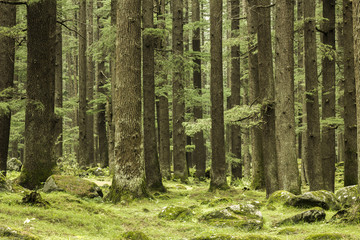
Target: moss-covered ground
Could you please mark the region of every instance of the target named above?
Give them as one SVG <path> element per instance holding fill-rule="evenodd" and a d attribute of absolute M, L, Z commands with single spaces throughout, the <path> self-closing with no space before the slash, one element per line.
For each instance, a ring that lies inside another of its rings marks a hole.
<path fill-rule="evenodd" d="M 43 199 L 50 203 L 50 206 L 41 207 L 37 206 L 25 205 L 21 201 L 25 194 L 18 189 L 16 193 L 0 192 L 0 232 L 0 239 L 34 239 L 32 238 L 21 238 L 5 236 L 1 230 L 6 228 L 15 229 L 21 234 L 35 236 L 39 239 L 122 239 L 125 233 L 133 231 L 145 233 L 149 239 L 243 239 L 318 239 L 326 239 L 318 237 L 334 233 L 334 239 L 360 239 L 359 225 L 339 224 L 326 223 L 336 213 L 333 211 L 326 211 L 327 216 L 324 222 L 309 224 L 301 224 L 278 227 L 273 227 L 276 222 L 304 211 L 304 209 L 299 209 L 277 205 L 266 205 L 265 192 L 261 191 L 247 190 L 243 183 L 226 191 L 208 192 L 209 182 L 197 182 L 191 179 L 188 185 L 173 181 L 164 181 L 167 193 L 152 193 L 154 197 L 127 202 L 121 202 L 115 205 L 104 201 L 100 198 L 90 199 L 85 199 L 62 192 L 46 194 L 39 191 Z M 211 225 L 198 220 L 202 215 L 211 211 L 239 203 L 250 203 L 259 206 L 265 221 L 263 228 L 259 230 L 248 231 L 233 227 L 222 227 Z M 191 218 L 184 220 L 169 220 L 157 217 L 163 208 L 168 206 L 176 206 L 185 207 L 191 210 L 193 214 Z M 111 181 L 110 177 L 99 179 L 93 179 L 100 183 L 105 183 Z M 106 195 L 107 189 L 106 184 L 102 189 Z"/>

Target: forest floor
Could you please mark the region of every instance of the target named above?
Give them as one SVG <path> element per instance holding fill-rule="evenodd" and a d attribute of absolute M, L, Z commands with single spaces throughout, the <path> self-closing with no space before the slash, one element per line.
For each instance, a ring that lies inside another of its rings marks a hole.
<path fill-rule="evenodd" d="M 191 179 L 189 185 L 174 181 L 165 181 L 164 185 L 168 188 L 166 193 L 154 193 L 154 197 L 115 204 L 104 202 L 101 198 L 89 199 L 84 199 L 62 192 L 46 194 L 40 191 L 42 198 L 51 204 L 46 207 L 41 207 L 22 204 L 23 193 L 0 192 L 0 229 L 10 228 L 22 234 L 31 234 L 41 239 L 121 239 L 122 233 L 130 231 L 140 231 L 144 233 L 151 239 L 191 239 L 202 236 L 225 235 L 246 239 L 304 239 L 314 234 L 327 233 L 334 233 L 341 234 L 346 239 L 360 239 L 359 225 L 339 224 L 328 223 L 328 220 L 337 212 L 333 211 L 326 211 L 326 220 L 321 222 L 309 224 L 305 223 L 280 227 L 274 227 L 274 223 L 283 219 L 304 211 L 305 210 L 291 207 L 279 206 L 272 208 L 267 207 L 267 200 L 263 191 L 246 190 L 247 182 L 241 182 L 238 187 L 233 187 L 227 191 L 208 192 L 209 182 L 197 182 Z M 215 209 L 221 209 L 239 203 L 255 202 L 259 205 L 264 221 L 263 229 L 250 231 L 232 227 L 222 227 L 210 225 L 199 220 L 200 215 Z M 178 206 L 190 208 L 194 214 L 191 220 L 186 221 L 170 220 L 165 220 L 158 217 L 163 208 L 168 206 Z M 92 176 L 92 181 L 97 181 L 101 186 L 103 182 L 103 190 L 106 194 L 111 179 L 105 177 L 98 179 Z M 11 237 L 2 236 L 0 231 L 0 239 L 32 239 Z M 220 201 L 214 205 L 208 204 L 217 199 L 228 199 L 224 201 Z M 253 235 L 254 238 L 245 238 Z M 202 238 L 206 239 L 216 239 L 214 238 Z"/>

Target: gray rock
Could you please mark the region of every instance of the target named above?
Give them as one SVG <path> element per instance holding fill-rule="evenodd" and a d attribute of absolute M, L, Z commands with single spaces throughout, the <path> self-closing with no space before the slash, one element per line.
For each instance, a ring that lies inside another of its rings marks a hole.
<path fill-rule="evenodd" d="M 336 196 L 331 192 L 323 190 L 318 191 L 308 192 L 307 192 L 302 195 L 290 198 L 286 201 L 286 205 L 302 208 L 319 207 L 320 207 L 326 210 L 338 210 L 340 209 L 340 205 L 336 198 Z"/>
<path fill-rule="evenodd" d="M 21 170 L 22 165 L 21 161 L 16 158 L 11 158 L 11 159 L 7 161 L 7 169 L 11 171 L 16 171 L 20 172 Z"/>
<path fill-rule="evenodd" d="M 357 199 L 358 191 L 358 186 L 356 185 L 352 185 L 354 186 L 349 186 L 339 189 L 335 194 L 337 200 L 338 200 L 342 207 L 347 208 L 348 208 L 354 205 Z"/>
<path fill-rule="evenodd" d="M 190 209 L 183 207 L 173 206 L 169 206 L 164 208 L 163 208 L 161 212 L 159 213 L 158 217 L 167 220 L 174 220 L 187 221 L 192 219 L 193 213 Z"/>
<path fill-rule="evenodd" d="M 321 208 L 315 208 L 303 212 L 294 216 L 291 217 L 283 220 L 275 224 L 276 226 L 280 226 L 286 224 L 290 224 L 307 223 L 311 223 L 315 222 L 322 221 L 324 220 L 326 216 L 325 211 Z"/>

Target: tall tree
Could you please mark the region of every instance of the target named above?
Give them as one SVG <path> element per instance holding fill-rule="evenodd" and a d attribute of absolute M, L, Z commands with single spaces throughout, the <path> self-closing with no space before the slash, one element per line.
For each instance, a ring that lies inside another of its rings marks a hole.
<path fill-rule="evenodd" d="M 225 142 L 224 137 L 224 103 L 223 88 L 222 43 L 222 8 L 223 0 L 210 0 L 210 33 L 211 75 L 210 91 L 211 97 L 211 121 L 212 125 L 211 130 L 211 143 L 212 153 L 211 172 L 210 191 L 213 191 L 217 189 L 228 189 L 226 178 Z"/>
<path fill-rule="evenodd" d="M 344 107 L 344 145 L 345 149 L 344 170 L 344 186 L 356 185 L 358 183 L 357 174 L 357 167 L 358 163 L 357 158 L 357 144 L 356 127 L 357 129 L 356 120 L 356 96 L 354 64 L 353 26 L 352 9 L 352 1 L 348 0 L 343 0 L 343 37 L 344 45 L 343 43 L 344 51 Z"/>
<path fill-rule="evenodd" d="M 123 1 L 118 1 L 117 9 L 116 56 L 116 83 L 114 103 L 114 119 L 116 132 L 115 139 L 115 171 L 109 196 L 110 200 L 114 202 L 135 197 L 141 197 L 146 195 L 144 162 L 143 157 L 141 125 L 141 0 L 125 0 Z"/>
<path fill-rule="evenodd" d="M 193 153 L 193 158 L 195 162 L 196 166 L 196 171 L 195 176 L 200 179 L 202 179 L 205 177 L 206 161 L 206 149 L 203 131 L 199 131 L 194 136 L 194 140 L 195 149 Z M 193 83 L 194 87 L 197 91 L 200 97 L 202 93 L 202 78 L 201 74 L 202 74 L 201 68 L 202 64 L 200 56 L 201 49 L 200 32 L 200 27 L 198 27 L 193 30 L 192 43 L 193 50 L 198 55 L 194 59 L 193 79 Z M 192 0 L 192 23 L 200 22 L 200 4 L 199 0 Z M 194 115 L 194 120 L 201 119 L 203 118 L 203 110 L 202 103 L 200 102 L 193 107 Z"/>
<path fill-rule="evenodd" d="M 89 165 L 88 139 L 87 122 L 86 110 L 87 112 L 87 82 L 86 78 L 87 74 L 87 60 L 86 55 L 87 43 L 86 20 L 86 8 L 87 0 L 80 0 L 79 3 L 79 57 L 79 120 L 79 152 L 78 157 L 79 165 L 84 168 Z"/>
<path fill-rule="evenodd" d="M 240 105 L 240 50 L 240 45 L 237 43 L 231 46 L 231 70 L 230 74 L 231 90 L 231 107 L 235 107 L 236 105 Z M 230 2 L 231 12 L 231 38 L 235 39 L 239 37 L 240 17 L 240 0 L 231 0 Z M 241 160 L 241 131 L 240 126 L 236 125 L 231 125 L 231 152 L 235 158 Z M 232 178 L 231 180 L 232 182 L 237 179 L 242 179 L 242 165 L 240 161 L 238 162 L 232 162 L 231 165 Z"/>
<path fill-rule="evenodd" d="M 275 124 L 277 154 L 278 158 L 279 188 L 296 194 L 300 194 L 300 182 L 297 159 L 296 150 L 295 120 L 294 97 L 294 4 L 292 0 L 278 1 L 276 7 L 275 34 L 275 100 L 276 104 L 275 115 L 276 119 Z"/>
<path fill-rule="evenodd" d="M 142 53 L 143 61 L 143 117 L 144 139 L 144 151 L 145 165 L 146 181 L 149 188 L 155 190 L 166 191 L 162 183 L 162 175 L 161 177 L 157 148 L 155 120 L 155 89 L 154 66 L 154 48 L 155 40 L 151 32 L 153 25 L 153 17 L 154 7 L 153 0 L 142 0 L 143 26 L 144 30 L 143 37 L 143 55 Z"/>
<path fill-rule="evenodd" d="M 93 106 L 92 102 L 94 94 L 94 84 L 95 80 L 94 69 L 94 63 L 93 59 L 92 54 L 87 51 L 87 64 L 86 71 L 87 69 L 86 81 L 86 85 L 87 89 L 86 93 L 87 103 L 87 110 L 91 110 Z M 94 164 L 94 124 L 94 114 L 86 114 L 86 119 L 87 117 L 86 124 L 88 153 L 87 166 L 95 165 Z M 86 27 L 87 31 L 87 49 L 91 49 L 92 45 L 94 41 L 93 20 L 93 10 L 94 0 L 87 0 L 86 7 L 87 7 L 87 11 L 86 15 L 87 21 Z"/>
<path fill-rule="evenodd" d="M 258 20 L 258 0 L 247 0 L 247 17 L 248 25 L 249 43 L 248 47 L 249 51 L 249 100 L 251 104 L 260 103 L 259 71 L 258 56 L 258 52 L 257 50 L 258 46 L 257 42 Z M 252 163 L 252 173 L 253 177 L 252 186 L 255 189 L 265 189 L 265 183 L 264 162 L 262 148 L 262 130 L 258 127 L 254 127 L 251 129 Z"/>
<path fill-rule="evenodd" d="M 15 50 L 15 40 L 9 36 L 5 36 L 0 33 L 0 101 L 5 101 L 5 99 L 9 97 L 4 90 L 11 88 L 13 86 L 14 74 Z M 0 106 L 0 173 L 6 175 L 7 161 L 10 131 L 11 113 L 9 108 L 3 109 Z M 16 6 L 13 5 L 0 3 L 0 27 L 12 27 L 16 25 Z"/>
<path fill-rule="evenodd" d="M 316 28 L 315 12 L 316 4 L 315 0 L 304 0 L 304 44 L 305 68 L 306 102 L 306 124 L 307 122 L 305 141 L 305 159 L 309 181 L 310 189 L 311 191 L 323 189 L 324 187 L 322 164 L 320 152 L 320 133 L 319 110 L 318 85 L 317 70 Z"/>
<path fill-rule="evenodd" d="M 352 4 L 353 10 L 353 25 L 354 47 L 354 66 L 355 74 L 356 94 L 356 106 L 357 126 L 360 126 L 360 63 L 360 9 L 360 1 L 358 0 L 353 0 L 353 6 Z M 358 182 L 360 182 L 360 160 L 359 158 L 360 154 L 357 155 L 358 171 Z M 357 141 L 357 152 L 360 153 L 360 141 Z M 357 139 L 359 139 L 360 135 L 360 127 L 358 127 L 357 130 Z M 358 190 L 360 190 L 360 185 L 358 185 Z"/>
<path fill-rule="evenodd" d="M 258 24 L 258 54 L 259 74 L 260 98 L 262 101 L 262 114 L 264 123 L 263 126 L 262 142 L 264 161 L 264 167 L 266 190 L 267 196 L 273 192 L 279 189 L 278 180 L 275 134 L 275 116 L 274 89 L 273 68 L 271 34 L 271 21 L 270 8 L 271 0 L 258 0 L 259 7 L 258 11 L 259 13 Z"/>
<path fill-rule="evenodd" d="M 172 47 L 174 63 L 175 65 L 173 75 L 173 151 L 174 173 L 174 177 L 182 180 L 183 181 L 187 181 L 188 175 L 186 160 L 186 151 L 185 153 L 186 138 L 184 126 L 182 124 L 185 118 L 185 107 L 184 90 L 185 86 L 184 73 L 183 54 L 184 50 L 183 37 L 183 0 L 174 0 L 172 3 L 173 24 L 172 37 Z"/>
<path fill-rule="evenodd" d="M 170 140 L 170 134 L 169 105 L 168 96 L 165 90 L 163 93 L 158 96 L 158 120 L 159 142 L 159 156 L 160 168 L 162 176 L 167 179 L 171 178 L 171 173 L 170 169 L 171 165 Z M 160 51 L 160 57 L 163 61 L 160 60 L 156 62 L 157 67 L 157 71 L 162 80 L 158 86 L 161 89 L 167 85 L 167 75 L 165 71 L 162 63 L 167 59 L 166 46 L 166 36 L 160 37 L 157 42 L 157 47 Z M 166 29 L 165 8 L 166 7 L 165 0 L 157 0 L 157 12 L 158 28 L 163 30 Z"/>
<path fill-rule="evenodd" d="M 335 54 L 332 52 L 328 52 L 322 61 L 322 120 L 325 121 L 335 117 Z M 334 191 L 335 177 L 335 163 L 336 159 L 335 144 L 335 128 L 329 123 L 324 125 L 323 123 L 321 141 L 321 152 L 324 183 L 325 190 Z M 323 1 L 323 16 L 326 20 L 322 26 L 322 43 L 331 51 L 335 51 L 335 0 L 329 0 L 327 1 Z"/>
<path fill-rule="evenodd" d="M 36 188 L 51 175 L 56 164 L 56 160 L 54 155 L 55 137 L 55 121 L 54 106 L 55 84 L 55 70 L 56 16 L 56 1 L 50 0 L 44 0 L 29 3 L 27 9 L 27 72 L 27 84 L 26 88 L 27 94 L 27 98 L 25 118 L 25 158 L 19 180 L 20 185 L 32 189 Z"/>
<path fill-rule="evenodd" d="M 106 118 L 105 113 L 106 107 L 105 103 L 100 103 L 96 106 L 98 111 L 96 120 L 97 120 L 98 141 L 99 151 L 99 162 L 101 167 L 105 167 L 109 166 L 108 142 L 108 139 L 106 129 Z M 97 90 L 98 94 L 106 95 L 107 93 L 103 86 L 106 84 L 106 79 L 105 72 L 106 70 L 105 65 L 106 57 L 104 52 L 103 52 L 100 60 L 97 64 Z M 98 41 L 99 41 L 102 34 L 101 30 L 105 27 L 101 21 L 102 16 L 98 14 L 97 18 L 97 22 L 98 28 L 96 36 Z M 103 6 L 103 2 L 101 0 L 97 0 L 97 6 L 99 10 Z"/>

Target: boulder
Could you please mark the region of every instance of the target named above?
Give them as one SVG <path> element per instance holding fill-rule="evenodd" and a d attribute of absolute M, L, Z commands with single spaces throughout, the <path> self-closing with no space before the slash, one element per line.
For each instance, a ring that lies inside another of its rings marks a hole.
<path fill-rule="evenodd" d="M 20 172 L 21 171 L 22 163 L 21 161 L 16 158 L 11 158 L 11 159 L 7 161 L 7 169 L 11 171 L 16 171 Z"/>
<path fill-rule="evenodd" d="M 216 210 L 205 214 L 198 220 L 217 226 L 229 226 L 249 230 L 257 229 L 261 229 L 263 225 L 263 218 L 261 213 L 254 205 L 250 204 L 241 204 L 237 205 L 233 205 L 224 209 Z"/>
<path fill-rule="evenodd" d="M 52 175 L 47 179 L 43 188 L 43 192 L 48 193 L 52 192 L 53 191 L 64 191 L 71 194 L 76 195 L 80 197 L 94 198 L 95 197 L 103 197 L 103 194 L 100 188 L 94 183 L 90 181 L 73 176 Z"/>
<path fill-rule="evenodd" d="M 360 223 L 360 203 L 356 203 L 356 204 L 352 206 L 353 207 L 347 209 L 343 209 L 339 211 L 332 217 L 330 221 L 333 222 L 353 223 L 356 224 Z"/>
<path fill-rule="evenodd" d="M 295 198 L 296 195 L 287 191 L 281 190 L 280 190 L 271 194 L 268 200 L 268 204 L 275 204 L 279 203 L 280 204 L 284 204 L 288 201 L 293 198 Z"/>
<path fill-rule="evenodd" d="M 167 206 L 169 207 L 164 207 L 160 213 L 159 213 L 158 217 L 167 220 L 172 220 L 187 221 L 192 219 L 193 213 L 190 209 L 182 207 L 176 206 Z"/>
<path fill-rule="evenodd" d="M 299 196 L 296 196 L 288 199 L 285 204 L 289 206 L 292 206 L 302 208 L 316 207 L 320 207 L 326 210 L 338 210 L 340 209 L 340 205 L 336 198 L 335 194 L 331 192 L 323 190 L 318 191 L 308 192 L 307 192 Z"/>
<path fill-rule="evenodd" d="M 311 223 L 315 222 L 322 221 L 324 220 L 326 216 L 325 211 L 321 208 L 318 207 L 313 209 L 308 210 L 296 215 L 289 218 L 283 220 L 275 224 L 275 226 L 279 226 L 292 224 L 305 223 Z"/>
<path fill-rule="evenodd" d="M 128 231 L 130 232 L 125 232 L 125 233 L 121 235 L 120 239 L 125 240 L 150 240 L 150 238 L 146 236 L 143 232 L 135 231 Z"/>
<path fill-rule="evenodd" d="M 354 186 L 349 186 L 339 189 L 335 194 L 337 200 L 338 200 L 342 207 L 347 208 L 348 208 L 354 205 L 357 199 L 358 191 L 358 186 L 356 185 L 352 185 Z"/>

